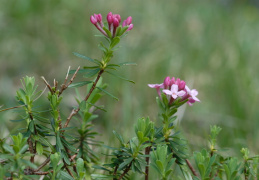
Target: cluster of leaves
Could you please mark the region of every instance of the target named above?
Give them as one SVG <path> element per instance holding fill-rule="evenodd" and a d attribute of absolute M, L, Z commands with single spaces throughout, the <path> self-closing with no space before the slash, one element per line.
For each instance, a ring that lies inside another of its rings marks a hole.
<path fill-rule="evenodd" d="M 85 66 L 81 69 L 73 70 L 69 70 L 62 85 L 58 89 L 58 82 L 54 80 L 53 87 L 42 77 L 48 89 L 47 98 L 49 102 L 49 109 L 45 110 L 41 110 L 36 104 L 38 98 L 45 93 L 37 90 L 34 77 L 26 77 L 21 81 L 23 88 L 18 90 L 16 98 L 20 106 L 18 106 L 2 110 L 3 111 L 11 109 L 22 108 L 19 112 L 20 119 L 11 121 L 16 122 L 26 121 L 26 125 L 24 129 L 19 129 L 18 135 L 10 136 L 13 141 L 13 145 L 9 145 L 9 138 L 1 139 L 0 174 L 1 179 L 11 179 L 15 178 L 24 179 L 38 179 L 40 174 L 51 179 L 85 179 L 92 171 L 91 166 L 99 162 L 99 155 L 95 150 L 96 146 L 101 146 L 102 142 L 95 140 L 98 133 L 94 131 L 92 121 L 99 117 L 94 113 L 98 110 L 106 111 L 103 106 L 97 105 L 100 98 L 105 94 L 117 100 L 119 99 L 107 91 L 106 92 L 107 85 L 102 83 L 101 74 L 108 73 L 126 81 L 133 82 L 112 72 L 124 65 L 136 65 L 133 63 L 126 63 L 114 64 L 110 63 L 112 57 L 117 45 L 120 42 L 121 36 L 117 36 L 113 38 L 104 37 L 108 43 L 100 43 L 99 48 L 104 52 L 101 60 L 91 58 L 77 53 L 73 53 L 77 56 L 95 65 L 92 66 Z M 62 93 L 68 88 L 76 88 L 77 98 L 76 99 L 78 106 L 73 108 L 70 114 L 66 117 L 66 110 L 61 107 L 63 98 Z M 86 86 L 86 95 L 82 99 L 77 88 Z M 73 82 L 77 74 L 81 74 L 87 81 Z M 69 82 L 67 82 L 69 74 L 73 74 Z M 73 120 L 72 126 L 67 125 Z"/>

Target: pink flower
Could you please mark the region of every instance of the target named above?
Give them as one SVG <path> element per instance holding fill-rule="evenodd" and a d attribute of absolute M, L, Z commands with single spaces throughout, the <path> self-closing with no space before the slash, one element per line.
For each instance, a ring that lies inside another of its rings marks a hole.
<path fill-rule="evenodd" d="M 185 85 L 185 89 L 188 95 L 189 100 L 188 101 L 187 103 L 190 105 L 191 105 L 197 101 L 200 102 L 200 101 L 196 96 L 198 95 L 198 91 L 195 89 L 190 90 L 187 85 L 186 87 Z"/>
<path fill-rule="evenodd" d="M 161 95 L 160 89 L 163 88 L 164 88 L 163 82 L 162 84 L 149 84 L 147 85 L 151 88 L 155 88 L 156 89 L 159 96 Z"/>
<path fill-rule="evenodd" d="M 173 96 L 171 97 L 175 99 L 179 96 L 183 96 L 185 93 L 186 92 L 182 90 L 178 91 L 178 85 L 174 84 L 171 86 L 171 90 L 166 90 L 168 89 L 163 90 L 164 93 L 168 95 Z"/>
<path fill-rule="evenodd" d="M 169 76 L 165 78 L 163 84 L 165 89 L 168 89 L 166 88 L 170 87 L 170 77 Z"/>
<path fill-rule="evenodd" d="M 107 33 L 103 30 L 103 25 L 104 27 L 102 20 L 102 15 L 100 14 L 95 14 L 91 16 L 90 15 L 90 20 L 92 24 L 94 24 L 99 31 L 107 37 L 108 37 Z"/>
<path fill-rule="evenodd" d="M 182 82 L 178 77 L 177 80 L 176 79 L 175 84 L 179 86 L 179 90 L 184 90 L 185 89 L 185 85 L 186 85 L 185 81 L 182 80 Z"/>
<path fill-rule="evenodd" d="M 128 31 L 132 30 L 134 26 L 132 25 L 134 24 L 130 24 L 127 30 Z"/>
<path fill-rule="evenodd" d="M 122 17 L 118 14 L 112 14 L 112 12 L 109 12 L 106 17 L 108 24 L 108 29 L 111 33 L 113 38 L 114 37 L 115 37 L 117 32 L 116 32 L 118 27 L 120 26 L 121 18 Z M 102 21 L 102 15 L 100 14 L 95 14 L 90 17 L 90 19 L 91 23 L 95 25 L 97 29 L 107 37 L 108 37 L 107 33 L 104 30 L 104 25 Z M 133 27 L 132 21 L 132 17 L 130 15 L 123 23 L 122 27 L 126 26 L 129 28 L 125 31 L 130 31 Z M 116 36 L 121 36 L 122 34 L 120 33 Z M 125 32 L 124 30 L 123 33 Z"/>
<path fill-rule="evenodd" d="M 128 27 L 127 31 L 131 31 L 129 30 L 133 29 L 132 18 L 130 15 L 126 20 L 123 21 L 122 27 L 128 26 Z"/>

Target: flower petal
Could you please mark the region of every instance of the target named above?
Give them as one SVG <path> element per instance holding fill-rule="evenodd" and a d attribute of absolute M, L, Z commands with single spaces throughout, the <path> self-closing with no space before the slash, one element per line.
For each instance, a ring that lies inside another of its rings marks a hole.
<path fill-rule="evenodd" d="M 169 90 L 163 90 L 164 93 L 168 95 L 172 95 L 173 93 Z"/>

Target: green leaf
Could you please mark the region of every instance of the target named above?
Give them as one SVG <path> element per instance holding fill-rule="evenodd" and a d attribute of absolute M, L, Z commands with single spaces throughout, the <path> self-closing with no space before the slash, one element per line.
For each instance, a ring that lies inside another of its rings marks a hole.
<path fill-rule="evenodd" d="M 83 55 L 76 52 L 73 52 L 74 55 L 78 57 L 89 61 L 99 65 L 100 64 L 96 62 L 96 61 L 89 57 Z"/>
<path fill-rule="evenodd" d="M 136 83 L 132 80 L 127 79 L 116 74 L 112 73 L 108 71 L 104 71 L 107 72 L 109 74 L 110 74 L 120 79 L 130 82 L 135 84 Z"/>
<path fill-rule="evenodd" d="M 116 136 L 119 141 L 120 141 L 121 145 L 124 145 L 124 141 L 121 135 L 117 133 L 117 132 L 113 130 L 113 134 Z"/>
<path fill-rule="evenodd" d="M 43 151 L 43 147 L 42 147 L 41 143 L 37 142 L 36 145 L 36 150 L 39 155 L 42 155 Z"/>
<path fill-rule="evenodd" d="M 25 145 L 20 149 L 19 154 L 22 154 L 28 149 L 29 145 L 27 144 Z"/>
<path fill-rule="evenodd" d="M 16 154 L 15 153 L 12 147 L 7 144 L 4 144 L 3 147 L 5 150 L 12 154 Z"/>
<path fill-rule="evenodd" d="M 60 172 L 62 179 L 63 180 L 74 180 L 74 178 L 67 173 L 63 171 L 60 171 Z"/>
<path fill-rule="evenodd" d="M 54 147 L 50 142 L 40 135 L 38 135 L 39 137 L 39 141 L 43 144 L 49 147 L 50 147 L 50 148 L 53 153 L 56 151 Z"/>
<path fill-rule="evenodd" d="M 92 77 L 97 74 L 100 70 L 100 68 L 96 68 L 98 69 L 92 69 L 90 70 L 89 68 L 88 73 L 87 73 L 82 77 L 88 78 Z"/>
<path fill-rule="evenodd" d="M 61 141 L 59 134 L 59 131 L 56 137 L 56 145 L 57 145 L 59 149 L 64 149 L 64 147 Z"/>
<path fill-rule="evenodd" d="M 122 170 L 123 168 L 129 164 L 130 164 L 133 159 L 132 157 L 131 157 L 127 159 L 122 163 L 120 164 L 118 170 Z"/>
<path fill-rule="evenodd" d="M 138 65 L 136 63 L 132 62 L 125 62 L 117 64 L 120 66 L 125 65 Z"/>
<path fill-rule="evenodd" d="M 109 38 L 113 37 L 112 36 L 111 32 L 104 26 L 103 29 L 105 31 Z"/>
<path fill-rule="evenodd" d="M 91 178 L 96 179 L 111 179 L 115 176 L 111 175 L 107 175 L 95 174 L 91 174 Z"/>
<path fill-rule="evenodd" d="M 82 158 L 78 158 L 76 162 L 76 167 L 78 174 L 83 171 L 84 171 L 84 160 Z"/>
<path fill-rule="evenodd" d="M 26 165 L 31 167 L 32 168 L 36 169 L 37 167 L 37 166 L 29 161 L 22 159 L 20 159 L 21 162 Z"/>
<path fill-rule="evenodd" d="M 16 122 L 20 122 L 26 120 L 24 119 L 19 119 L 17 120 L 11 120 L 9 121 Z"/>
<path fill-rule="evenodd" d="M 29 124 L 29 129 L 33 134 L 34 132 L 34 121 L 32 119 Z"/>
<path fill-rule="evenodd" d="M 118 101 L 119 99 L 105 90 L 99 87 L 95 87 L 98 89 L 102 91 L 113 98 L 114 99 Z"/>
<path fill-rule="evenodd" d="M 89 104 L 93 106 L 98 109 L 102 110 L 102 111 L 106 112 L 108 111 L 103 108 L 99 106 L 97 106 L 89 102 L 86 102 Z"/>
<path fill-rule="evenodd" d="M 83 81 L 75 83 L 69 85 L 68 87 L 70 88 L 74 88 L 84 86 L 88 84 L 92 83 L 92 81 Z"/>
<path fill-rule="evenodd" d="M 120 38 L 118 37 L 114 37 L 116 38 L 113 38 L 111 43 L 110 46 L 111 50 L 113 48 L 120 42 Z"/>

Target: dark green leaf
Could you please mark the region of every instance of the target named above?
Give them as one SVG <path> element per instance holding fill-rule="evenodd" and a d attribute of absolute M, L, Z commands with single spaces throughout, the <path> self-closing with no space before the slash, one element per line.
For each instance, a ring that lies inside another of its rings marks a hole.
<path fill-rule="evenodd" d="M 120 164 L 118 170 L 122 170 L 123 168 L 129 164 L 130 164 L 133 159 L 132 157 L 131 157 L 127 159 L 122 163 Z"/>
<path fill-rule="evenodd" d="M 76 52 L 73 52 L 74 55 L 78 57 L 89 61 L 99 65 L 100 64 L 96 62 L 96 61 L 89 57 L 83 55 Z"/>
<path fill-rule="evenodd" d="M 107 112 L 105 109 L 99 106 L 97 106 L 89 102 L 86 102 L 89 104 L 93 106 L 98 109 L 103 110 L 101 111 Z"/>
<path fill-rule="evenodd" d="M 98 89 L 104 92 L 105 93 L 118 101 L 119 99 L 105 90 L 99 87 L 95 87 Z"/>
<path fill-rule="evenodd" d="M 104 71 L 116 77 L 121 79 L 135 84 L 135 82 L 131 80 L 127 79 L 116 74 L 112 73 L 108 71 Z"/>
<path fill-rule="evenodd" d="M 67 173 L 63 171 L 60 171 L 60 172 L 62 179 L 63 180 L 74 180 L 74 178 Z"/>
<path fill-rule="evenodd" d="M 89 68 L 88 73 L 87 73 L 82 77 L 88 78 L 92 77 L 97 74 L 100 70 L 100 68 L 96 68 L 98 69 L 92 69 L 90 70 Z"/>
<path fill-rule="evenodd" d="M 82 81 L 80 82 L 74 83 L 69 85 L 68 87 L 70 88 L 74 88 L 79 87 L 86 85 L 90 83 L 92 83 L 92 81 Z"/>
<path fill-rule="evenodd" d="M 16 122 L 20 122 L 26 120 L 24 119 L 19 119 L 17 120 L 11 120 L 9 121 Z"/>

